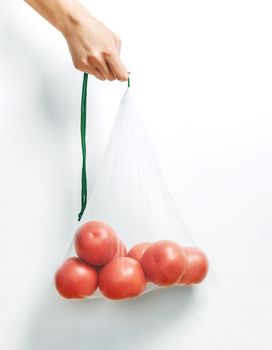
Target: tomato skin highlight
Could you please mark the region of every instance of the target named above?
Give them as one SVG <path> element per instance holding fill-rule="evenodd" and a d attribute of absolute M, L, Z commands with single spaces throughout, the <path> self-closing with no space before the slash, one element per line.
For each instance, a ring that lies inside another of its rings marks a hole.
<path fill-rule="evenodd" d="M 121 258 L 116 258 L 111 261 L 102 268 L 99 273 L 98 283 L 101 291 L 104 296 L 110 299 L 115 300 L 130 298 L 135 297 L 139 295 L 144 291 L 146 284 L 145 275 L 139 262 L 131 258 L 127 257 L 119 257 Z"/>
<path fill-rule="evenodd" d="M 146 275 L 150 280 L 152 282 L 158 285 L 165 286 L 171 285 L 177 283 L 185 272 L 187 268 L 187 259 L 183 249 L 179 244 L 173 241 L 167 240 L 162 240 L 153 243 L 146 249 L 141 260 L 141 264 L 144 271 Z"/>
<path fill-rule="evenodd" d="M 127 256 L 132 258 L 138 261 L 139 263 L 141 260 L 143 255 L 146 250 L 151 244 L 151 242 L 142 242 L 133 246 L 129 251 L 127 255 Z"/>
<path fill-rule="evenodd" d="M 208 272 L 208 266 L 209 266 L 207 257 L 203 251 L 197 248 L 193 247 L 184 247 L 184 250 L 187 257 L 188 265 L 187 271 L 185 273 L 180 279 L 177 284 L 188 285 L 197 284 L 203 281 L 206 276 Z"/>
<path fill-rule="evenodd" d="M 90 296 L 94 293 L 97 288 L 98 284 L 98 277 L 97 272 L 95 268 L 87 264 L 78 257 L 71 257 L 66 260 L 60 267 L 57 271 L 55 275 L 55 285 L 58 292 L 61 296 L 68 299 L 75 298 L 85 298 Z"/>
<path fill-rule="evenodd" d="M 83 260 L 92 265 L 100 266 L 105 264 L 114 258 L 117 252 L 118 244 L 118 239 L 116 234 L 112 228 L 108 225 L 102 222 L 98 221 L 89 221 L 84 224 L 77 230 L 74 243 L 76 252 L 79 257 Z"/>

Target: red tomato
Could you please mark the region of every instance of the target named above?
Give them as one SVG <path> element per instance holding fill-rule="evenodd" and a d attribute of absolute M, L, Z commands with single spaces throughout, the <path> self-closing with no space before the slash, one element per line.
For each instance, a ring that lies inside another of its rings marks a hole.
<path fill-rule="evenodd" d="M 119 257 L 123 257 L 127 256 L 127 249 L 124 243 L 119 239 L 118 242 L 117 252 L 115 256 L 116 258 Z"/>
<path fill-rule="evenodd" d="M 132 258 L 138 261 L 139 263 L 141 260 L 143 255 L 146 250 L 151 244 L 151 242 L 142 242 L 133 246 L 129 251 L 127 255 L 127 256 Z"/>
<path fill-rule="evenodd" d="M 205 254 L 200 249 L 192 247 L 184 247 L 184 250 L 187 257 L 188 265 L 187 271 L 185 273 L 180 279 L 178 283 L 181 284 L 185 285 L 196 284 L 202 282 L 206 276 L 208 271 L 208 260 Z"/>
<path fill-rule="evenodd" d="M 114 258 L 124 257 L 127 256 L 127 249 L 124 243 L 119 239 L 118 241 L 118 245 L 117 252 Z M 96 266 L 96 270 L 99 272 L 102 268 L 104 266 Z"/>
<path fill-rule="evenodd" d="M 89 296 L 93 294 L 97 288 L 98 282 L 97 272 L 96 272 L 95 268 L 89 265 L 84 262 L 79 258 L 75 257 L 71 257 L 66 260 L 58 270 L 55 275 L 55 285 L 60 295 L 61 295 L 65 298 L 84 298 Z"/>
<path fill-rule="evenodd" d="M 167 240 L 162 240 L 151 244 L 146 250 L 141 260 L 141 264 L 145 273 L 150 280 L 154 283 L 160 285 L 169 285 L 177 283 L 185 272 L 187 268 L 187 261 L 186 256 L 183 249 L 180 245 L 175 242 Z"/>
<path fill-rule="evenodd" d="M 135 260 L 128 257 L 123 257 L 114 259 L 107 264 L 100 270 L 99 275 L 99 287 L 104 296 L 110 299 L 115 299 L 113 300 L 129 298 L 137 296 L 143 292 L 145 288 L 146 284 L 145 276 L 143 271 L 139 262 Z"/>
<path fill-rule="evenodd" d="M 85 261 L 90 264 L 98 266 L 102 265 L 108 262 L 116 256 L 118 244 L 118 240 L 117 236 L 111 227 L 106 224 L 102 222 L 96 221 L 91 221 L 86 223 L 78 229 L 75 238 L 75 249 L 78 256 Z"/>
<path fill-rule="evenodd" d="M 127 256 L 132 258 L 138 261 L 139 262 L 141 262 L 142 257 L 145 251 L 151 244 L 151 242 L 142 242 L 133 246 L 129 251 L 127 255 Z M 149 282 L 150 282 L 150 280 L 146 275 L 146 281 Z"/>

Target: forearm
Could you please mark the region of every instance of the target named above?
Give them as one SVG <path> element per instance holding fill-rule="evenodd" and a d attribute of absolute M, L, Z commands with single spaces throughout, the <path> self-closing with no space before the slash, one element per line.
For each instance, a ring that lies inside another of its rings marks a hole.
<path fill-rule="evenodd" d="M 67 42 L 72 58 L 75 67 L 81 71 L 91 74 L 101 80 L 107 79 L 111 81 L 117 79 L 123 81 L 128 79 L 128 74 L 126 69 L 120 58 L 121 43 L 120 38 L 102 23 L 91 15 L 77 0 L 25 0 L 29 5 L 63 34 Z"/>
<path fill-rule="evenodd" d="M 68 29 L 72 23 L 76 24 L 76 23 L 80 18 L 81 16 L 86 14 L 86 10 L 78 1 L 74 0 L 25 0 L 26 4 L 27 3 L 44 18 L 49 22 L 56 28 L 64 34 Z"/>

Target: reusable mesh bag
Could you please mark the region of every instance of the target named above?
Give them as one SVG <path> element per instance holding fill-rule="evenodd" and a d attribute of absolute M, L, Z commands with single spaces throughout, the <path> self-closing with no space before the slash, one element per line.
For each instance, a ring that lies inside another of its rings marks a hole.
<path fill-rule="evenodd" d="M 127 89 L 121 101 L 109 142 L 107 146 L 98 177 L 87 203 L 86 146 L 85 142 L 86 118 L 87 74 L 84 74 L 82 95 L 81 128 L 82 152 L 83 156 L 82 177 L 82 207 L 79 216 L 80 224 L 67 256 L 80 258 L 68 258 L 56 273 L 56 286 L 61 295 L 68 298 L 99 297 L 106 297 L 112 299 L 123 299 L 137 296 L 163 286 L 177 285 L 189 285 L 202 281 L 207 273 L 207 260 L 205 254 L 196 248 L 183 248 L 193 245 L 193 241 L 188 233 L 165 183 L 148 136 L 133 100 L 129 80 Z"/>

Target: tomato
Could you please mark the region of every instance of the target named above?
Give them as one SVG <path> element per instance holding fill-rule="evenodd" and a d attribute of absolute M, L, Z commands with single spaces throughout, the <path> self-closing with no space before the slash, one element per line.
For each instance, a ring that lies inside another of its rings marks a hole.
<path fill-rule="evenodd" d="M 127 249 L 124 243 L 119 239 L 118 242 L 117 252 L 115 256 L 116 258 L 119 257 L 123 257 L 127 256 Z"/>
<path fill-rule="evenodd" d="M 56 288 L 60 295 L 66 298 L 83 298 L 91 296 L 95 291 L 97 289 L 98 281 L 97 273 L 95 268 L 87 264 L 77 257 L 71 257 L 66 260 L 61 266 L 58 270 L 55 275 L 55 284 Z"/>
<path fill-rule="evenodd" d="M 138 261 L 139 262 L 141 262 L 142 257 L 146 249 L 150 246 L 151 242 L 142 242 L 133 246 L 129 251 L 127 255 L 127 256 L 132 258 Z M 146 281 L 149 282 L 150 282 L 150 280 L 146 275 Z"/>
<path fill-rule="evenodd" d="M 146 250 L 151 244 L 151 242 L 142 242 L 133 246 L 129 251 L 127 255 L 127 256 L 132 258 L 140 262 L 144 253 Z"/>
<path fill-rule="evenodd" d="M 99 275 L 99 287 L 103 295 L 110 299 L 114 299 L 115 300 L 129 298 L 137 296 L 143 292 L 145 288 L 146 284 L 145 275 L 139 262 L 131 258 L 127 257 L 123 257 L 114 259 L 107 264 L 100 270 Z"/>
<path fill-rule="evenodd" d="M 184 250 L 187 257 L 188 265 L 187 271 L 185 273 L 180 279 L 178 283 L 181 284 L 185 285 L 196 284 L 202 282 L 206 276 L 208 272 L 208 260 L 204 252 L 197 248 L 193 247 L 184 247 Z"/>
<path fill-rule="evenodd" d="M 78 229 L 75 238 L 75 249 L 78 256 L 82 259 L 88 263 L 93 265 L 100 266 L 108 262 L 116 256 L 118 245 L 118 240 L 117 236 L 111 227 L 106 224 L 102 222 L 96 221 L 91 221 L 86 223 Z"/>
<path fill-rule="evenodd" d="M 146 250 L 141 260 L 141 264 L 146 275 L 153 283 L 164 286 L 173 284 L 177 283 L 185 272 L 187 268 L 187 261 L 186 256 L 183 249 L 180 245 L 175 242 L 168 240 L 162 240 L 151 244 Z"/>

